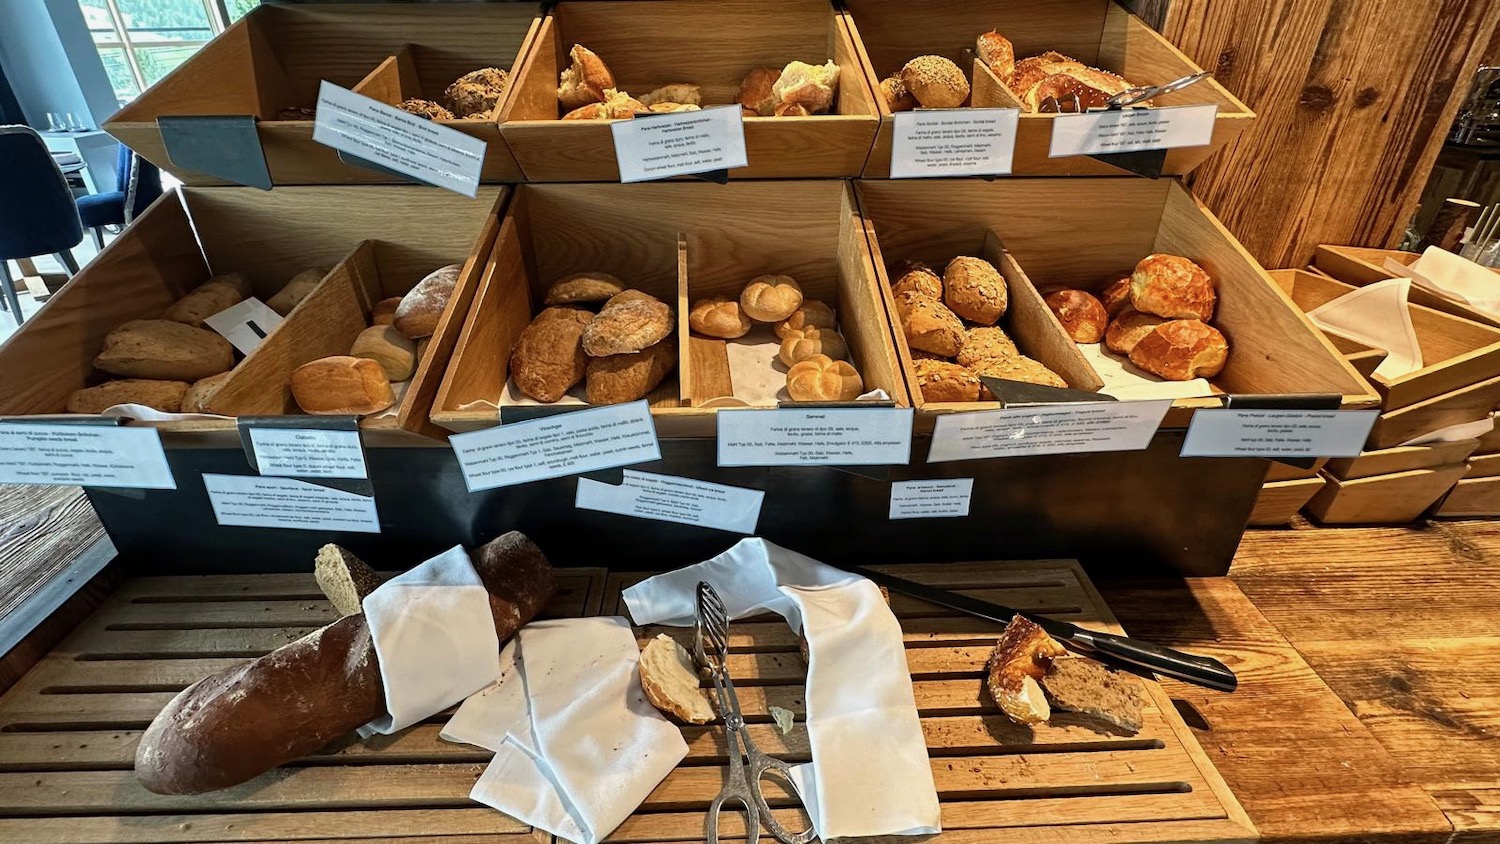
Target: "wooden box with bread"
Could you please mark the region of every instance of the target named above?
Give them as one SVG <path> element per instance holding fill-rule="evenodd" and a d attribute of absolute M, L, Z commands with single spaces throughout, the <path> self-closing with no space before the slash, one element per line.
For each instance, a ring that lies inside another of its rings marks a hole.
<path fill-rule="evenodd" d="M 312 141 L 320 81 L 325 80 L 390 104 L 442 120 L 444 125 L 486 142 L 481 182 L 508 182 L 524 178 L 495 123 L 509 89 L 507 76 L 521 59 L 540 18 L 537 4 L 427 4 L 421 7 L 363 3 L 313 6 L 270 5 L 256 8 L 186 61 L 182 66 L 121 109 L 103 127 L 115 137 L 189 185 L 223 185 L 224 181 L 174 163 L 164 145 L 158 117 L 252 114 L 273 185 L 403 183 L 405 178 L 347 163 L 332 148 Z M 422 102 L 436 108 L 423 113 Z"/>
<path fill-rule="evenodd" d="M 835 9 L 820 0 L 795 0 L 777 4 L 773 12 L 754 0 L 722 0 L 710 4 L 686 0 L 603 0 L 557 3 L 541 22 L 531 49 L 517 71 L 501 119 L 501 131 L 529 181 L 616 181 L 620 178 L 610 122 L 650 112 L 670 112 L 724 105 L 742 108 L 748 167 L 730 170 L 730 178 L 852 177 L 862 171 L 878 124 L 878 112 L 855 46 Z"/>
<path fill-rule="evenodd" d="M 1057 2 L 924 3 L 901 0 L 851 0 L 843 4 L 845 24 L 858 47 L 869 84 L 875 88 L 882 122 L 863 176 L 884 179 L 890 175 L 895 112 L 921 108 L 985 107 L 1021 109 L 1012 170 L 1015 175 L 1125 175 L 1127 171 L 1087 156 L 1050 158 L 1050 146 L 1055 115 L 1042 106 L 1050 95 L 1072 110 L 1074 93 L 1083 107 L 1102 107 L 1108 97 L 1131 87 L 1164 85 L 1202 70 L 1155 31 L 1112 0 L 1064 0 Z M 1149 106 L 1217 105 L 1211 143 L 1206 146 L 1170 150 L 1162 170 L 1167 176 L 1187 173 L 1250 126 L 1256 115 L 1212 77 L 1182 90 L 1151 100 Z"/>
<path fill-rule="evenodd" d="M 783 401 L 846 401 L 879 389 L 900 407 L 908 401 L 853 196 L 842 182 L 739 182 L 724 186 L 684 183 L 648 185 L 519 185 L 433 408 L 433 421 L 451 431 L 467 431 L 547 412 L 547 408 L 621 403 L 647 399 L 660 437 L 713 436 L 717 407 L 774 406 Z M 731 346 L 750 355 L 737 370 L 731 366 Z"/>
<path fill-rule="evenodd" d="M 859 203 L 870 224 L 870 239 L 921 426 L 931 426 L 933 414 L 998 408 L 994 401 L 973 401 L 975 368 L 988 366 L 997 377 L 1106 393 L 1121 398 L 1175 398 L 1163 427 L 1183 427 L 1195 408 L 1222 406 L 1222 394 L 1338 394 L 1345 408 L 1373 407 L 1377 399 L 1362 378 L 1201 204 L 1179 185 L 1169 181 L 1013 179 L 989 183 L 974 180 L 858 181 Z M 985 259 L 981 276 L 994 269 L 1009 282 L 1005 313 L 999 317 L 971 309 L 951 286 L 971 269 L 953 263 L 957 257 Z M 949 318 L 954 348 L 938 348 L 912 334 L 932 311 Z M 1111 325 L 1119 335 L 1132 311 L 1145 341 L 1140 349 L 1115 351 L 1105 335 Z M 930 268 L 925 295 L 918 276 L 902 279 L 916 262 Z"/>
<path fill-rule="evenodd" d="M 189 434 L 234 429 L 234 416 L 334 412 L 364 416 L 366 431 L 438 433 L 428 418 L 429 406 L 495 236 L 505 189 L 485 186 L 475 201 L 434 188 L 407 186 L 283 187 L 269 193 L 247 188 L 191 188 L 164 196 L 0 348 L 0 382 L 7 388 L 0 415 L 95 414 L 126 403 L 169 414 L 208 414 L 225 418 L 169 418 L 145 421 L 164 430 Z M 248 298 L 257 298 L 282 317 L 250 354 L 242 355 L 203 320 Z M 323 361 L 314 373 L 301 368 L 335 355 L 345 360 L 342 368 Z"/>

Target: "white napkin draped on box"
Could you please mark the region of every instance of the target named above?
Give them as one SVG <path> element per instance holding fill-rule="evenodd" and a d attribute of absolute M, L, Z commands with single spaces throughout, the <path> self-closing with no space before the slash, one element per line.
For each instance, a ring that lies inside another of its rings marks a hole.
<path fill-rule="evenodd" d="M 1408 267 L 1388 258 L 1384 268 L 1403 276 L 1410 276 L 1416 284 L 1439 296 L 1470 306 L 1500 319 L 1500 274 L 1476 262 L 1434 246 L 1429 248 Z"/>
<path fill-rule="evenodd" d="M 1423 356 L 1410 315 L 1408 301 L 1412 280 L 1403 278 L 1386 280 L 1362 287 L 1310 311 L 1307 316 L 1321 329 L 1387 352 L 1387 358 L 1374 370 L 1374 374 L 1390 380 L 1423 368 Z"/>

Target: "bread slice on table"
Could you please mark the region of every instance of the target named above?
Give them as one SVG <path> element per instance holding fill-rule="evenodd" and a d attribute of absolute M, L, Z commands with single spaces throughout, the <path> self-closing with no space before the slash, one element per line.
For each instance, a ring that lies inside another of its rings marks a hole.
<path fill-rule="evenodd" d="M 321 590 L 334 606 L 341 616 L 362 614 L 362 600 L 382 583 L 381 577 L 369 566 L 348 550 L 335 544 L 327 544 L 320 549 L 315 560 L 315 579 Z"/>
<path fill-rule="evenodd" d="M 992 697 L 1008 717 L 1024 726 L 1046 722 L 1051 716 L 1050 706 L 1038 682 L 1045 676 L 1055 659 L 1066 655 L 1066 650 L 1034 622 L 1018 615 L 1010 621 L 994 649 L 988 662 L 986 684 Z"/>
<path fill-rule="evenodd" d="M 660 634 L 649 642 L 640 654 L 639 669 L 641 684 L 647 698 L 656 708 L 679 722 L 691 724 L 706 724 L 716 719 L 716 712 L 707 692 L 701 688 L 698 675 L 692 658 L 682 646 L 667 634 Z"/>
<path fill-rule="evenodd" d="M 1143 725 L 1143 699 L 1139 680 L 1130 674 L 1108 668 L 1094 660 L 1082 657 L 1066 657 L 1053 660 L 1051 667 L 1040 683 L 1052 705 L 1061 710 L 1081 713 L 1107 722 L 1128 733 L 1138 733 Z"/>

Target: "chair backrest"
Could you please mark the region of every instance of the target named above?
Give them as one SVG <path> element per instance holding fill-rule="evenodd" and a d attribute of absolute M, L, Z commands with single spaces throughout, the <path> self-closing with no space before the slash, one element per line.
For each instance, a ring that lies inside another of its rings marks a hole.
<path fill-rule="evenodd" d="M 117 160 L 115 169 L 116 179 L 115 190 L 122 192 L 127 191 L 131 177 L 131 169 L 135 156 L 134 152 L 123 143 L 118 143 L 117 148 Z"/>
<path fill-rule="evenodd" d="M 69 250 L 83 240 L 83 231 L 75 202 L 64 176 L 40 136 L 28 126 L 0 126 L 0 260 L 22 258 Z"/>
<path fill-rule="evenodd" d="M 157 166 L 132 152 L 132 163 L 129 175 L 129 182 L 123 189 L 125 193 L 125 220 L 127 224 L 148 208 L 163 192 L 160 170 Z"/>

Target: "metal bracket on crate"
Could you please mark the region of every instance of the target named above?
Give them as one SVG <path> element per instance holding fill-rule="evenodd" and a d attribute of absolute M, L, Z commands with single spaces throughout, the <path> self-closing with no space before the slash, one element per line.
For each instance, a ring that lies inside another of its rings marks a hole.
<path fill-rule="evenodd" d="M 253 473 L 260 475 L 261 471 L 250 431 L 256 429 L 342 431 L 359 432 L 359 416 L 282 415 L 278 416 L 241 416 L 236 418 L 236 427 L 246 461 Z M 297 480 L 368 497 L 375 494 L 373 484 L 369 479 L 335 478 L 308 476 L 296 476 Z"/>
<path fill-rule="evenodd" d="M 500 407 L 499 420 L 501 425 L 525 422 L 578 411 L 593 409 L 598 406 L 585 404 L 569 405 L 551 404 L 549 405 L 508 405 Z"/>
<path fill-rule="evenodd" d="M 264 190 L 271 190 L 273 185 L 257 128 L 257 118 L 252 115 L 163 115 L 156 120 L 168 158 L 174 165 L 219 179 Z"/>
<path fill-rule="evenodd" d="M 430 184 L 421 180 L 369 160 L 349 154 L 341 150 L 336 150 L 336 154 L 340 161 L 346 164 L 396 178 L 412 184 Z"/>
<path fill-rule="evenodd" d="M 1338 410 L 1342 405 L 1342 397 L 1337 394 L 1274 394 L 1240 395 L 1231 394 L 1223 397 L 1223 408 L 1237 410 Z M 1268 458 L 1275 462 L 1301 469 L 1311 469 L 1317 462 L 1317 458 Z"/>
<path fill-rule="evenodd" d="M 997 399 L 1003 408 L 1016 408 L 1064 403 L 1116 401 L 1114 397 L 1103 394 L 1065 388 L 1059 388 L 985 376 L 979 376 L 982 382 Z"/>

